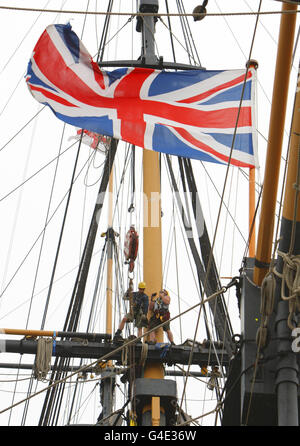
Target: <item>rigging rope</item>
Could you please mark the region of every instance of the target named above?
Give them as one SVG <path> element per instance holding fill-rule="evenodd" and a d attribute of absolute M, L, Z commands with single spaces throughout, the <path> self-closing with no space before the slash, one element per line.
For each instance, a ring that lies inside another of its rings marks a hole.
<path fill-rule="evenodd" d="M 38 258 L 35 275 L 32 290 L 29 307 L 26 324 L 26 329 L 28 326 L 29 319 L 31 312 L 32 304 L 34 296 L 34 293 L 39 271 L 41 258 L 44 245 L 44 241 L 46 233 L 46 230 L 44 230 L 42 238 Z M 49 200 L 48 203 L 48 207 L 45 220 L 45 227 L 46 229 L 50 211 L 55 184 L 58 168 L 58 164 L 59 164 L 62 145 L 64 134 L 65 126 L 64 124 L 63 129 L 57 159 L 57 160 L 53 177 Z M 29 406 L 29 402 L 28 401 L 23 411 L 22 424 L 24 426 L 26 419 L 27 415 Z M 28 387 L 28 394 L 30 394 L 33 385 L 34 373 L 32 373 L 31 380 Z"/>
<path fill-rule="evenodd" d="M 162 16 L 177 17 L 195 17 L 195 13 L 152 13 L 130 12 L 113 12 L 91 11 L 70 10 L 48 9 L 33 8 L 29 8 L 10 6 L 0 6 L 0 10 L 9 10 L 29 12 L 40 12 L 68 14 L 79 14 L 111 16 L 126 16 L 130 15 L 134 17 L 141 16 L 151 16 L 158 17 Z M 212 13 L 206 13 L 206 17 L 233 16 L 248 16 L 269 15 L 298 14 L 300 10 L 296 11 L 283 11 L 271 11 L 249 12 L 234 12 Z M 199 14 L 200 16 L 203 14 Z"/>
<path fill-rule="evenodd" d="M 97 200 L 87 239 L 81 259 L 80 265 L 66 318 L 64 327 L 75 331 L 78 325 L 83 301 L 86 282 L 96 235 L 98 227 L 98 221 L 102 207 Z M 56 388 L 50 393 L 48 391 L 44 401 L 44 406 L 41 415 L 39 424 L 46 425 L 52 424 L 56 425 L 58 420 L 60 409 L 63 399 L 65 382 L 63 381 L 58 389 L 58 394 Z M 111 149 L 107 154 L 98 196 L 103 192 L 104 185 L 106 190 L 107 183 L 104 177 L 106 168 L 106 177 L 111 170 L 111 166 L 116 149 L 116 141 L 111 141 Z M 110 16 L 106 15 L 105 25 L 103 31 L 98 53 L 97 61 L 102 60 L 110 21 Z M 60 377 L 65 363 L 69 364 L 69 359 L 62 358 L 55 361 L 54 371 L 51 378 L 53 380 L 55 376 Z M 107 12 L 111 11 L 113 4 L 113 0 L 109 0 Z M 86 20 L 90 1 L 88 0 L 85 15 L 84 26 Z M 76 386 L 70 413 L 69 420 L 71 416 L 75 396 L 77 388 Z M 82 140 L 83 130 L 81 134 L 80 145 Z M 84 31 L 83 25 L 82 36 Z M 56 399 L 56 404 L 53 403 Z"/>
<path fill-rule="evenodd" d="M 76 144 L 77 144 L 77 141 L 73 143 L 63 151 L 57 156 L 51 160 L 37 171 L 8 193 L 2 197 L 0 198 L 0 202 L 7 198 L 21 187 L 26 184 L 26 183 L 37 175 L 43 170 L 55 161 L 69 150 Z"/>
<path fill-rule="evenodd" d="M 298 158 L 298 165 L 296 183 L 294 186 L 296 190 L 294 205 L 294 215 L 292 225 L 292 231 L 290 240 L 289 253 L 284 253 L 276 249 L 280 240 L 278 237 L 284 192 L 284 186 L 286 182 L 292 127 L 291 123 L 283 178 L 279 208 L 279 214 L 277 220 L 277 226 L 276 230 L 274 248 L 268 272 L 262 284 L 261 323 L 257 333 L 257 352 L 252 382 L 246 424 L 249 417 L 253 391 L 256 375 L 260 350 L 266 346 L 268 339 L 267 319 L 273 310 L 275 289 L 275 275 L 281 279 L 281 298 L 289 302 L 289 313 L 287 323 L 291 330 L 295 329 L 294 320 L 295 311 L 300 310 L 300 256 L 296 256 L 292 255 L 295 239 L 294 240 L 297 215 L 298 195 L 300 188 L 300 156 Z M 276 252 L 283 260 L 283 266 L 282 273 L 278 272 L 275 267 L 275 256 Z M 284 295 L 286 286 L 289 292 L 288 296 Z M 293 114 L 295 108 L 296 96 L 294 97 Z M 300 154 L 299 145 L 298 150 Z"/>
<path fill-rule="evenodd" d="M 87 364 L 73 372 L 67 376 L 63 378 L 57 380 L 53 382 L 48 386 L 44 388 L 24 399 L 4 409 L 0 410 L 0 414 L 4 413 L 14 407 L 15 407 L 40 394 L 51 389 L 59 384 L 64 382 L 74 376 L 97 364 L 102 361 L 106 360 L 114 354 L 138 341 L 152 332 L 162 327 L 169 322 L 171 322 L 200 306 L 204 306 L 208 302 L 226 291 L 226 287 L 222 287 L 221 289 L 209 296 L 204 300 L 192 306 L 186 310 L 170 319 L 167 321 L 162 323 L 158 326 L 146 332 L 140 336 L 127 342 L 121 346 L 106 354 L 91 363 Z"/>
<path fill-rule="evenodd" d="M 27 126 L 43 111 L 46 107 L 47 106 L 43 106 L 34 116 L 27 121 L 15 135 L 0 148 L 0 152 L 12 142 Z"/>
<path fill-rule="evenodd" d="M 195 67 L 197 65 L 198 65 L 197 61 L 196 61 L 193 56 L 191 56 L 187 48 L 184 46 L 172 31 L 170 27 L 164 22 L 161 16 L 158 17 L 161 22 L 168 30 L 170 34 L 179 44 L 187 53 L 190 59 L 190 57 L 192 57 L 194 60 Z"/>
<path fill-rule="evenodd" d="M 220 217 L 222 207 L 224 199 L 226 186 L 233 149 L 235 142 L 237 127 L 245 89 L 246 85 L 247 74 L 249 69 L 248 63 L 244 80 L 242 92 L 241 96 L 238 110 L 238 114 L 235 126 L 232 144 L 228 161 L 226 174 L 223 189 L 221 200 L 218 213 L 216 225 L 214 233 L 213 241 L 211 247 L 209 258 L 206 267 L 206 272 L 204 286 L 205 289 L 213 263 L 213 253 Z M 248 60 L 251 60 L 251 56 L 256 34 L 257 29 L 260 10 L 261 10 L 262 0 L 260 0 L 258 11 L 250 48 Z M 187 375 L 184 385 L 180 408 L 183 402 L 183 397 L 186 391 L 188 377 Z M 194 342 L 196 335 L 200 319 L 200 310 L 199 312 L 195 329 Z M 189 370 L 191 364 L 191 360 L 189 361 L 188 370 Z M 193 348 L 190 357 L 191 358 L 193 352 Z"/>
<path fill-rule="evenodd" d="M 26 38 L 38 20 L 41 16 L 44 10 L 50 2 L 50 0 L 47 0 L 47 1 L 44 6 L 44 7 L 41 12 L 37 17 L 30 27 L 22 37 L 19 44 L 18 45 L 11 55 L 7 61 L 4 65 L 0 72 L 1 75 L 2 73 L 10 62 L 18 50 L 24 42 Z"/>
<path fill-rule="evenodd" d="M 173 188 L 176 190 L 176 196 L 177 200 L 179 199 L 178 194 L 178 192 L 172 169 L 169 169 L 169 175 L 173 176 L 172 177 Z M 193 255 L 197 254 L 197 251 L 193 247 L 193 239 L 190 238 L 192 237 L 188 237 L 189 242 L 192 250 Z M 186 221 L 185 223 L 186 217 L 182 215 L 183 219 L 183 223 L 185 227 L 186 226 Z M 204 315 L 205 321 L 207 324 L 207 317 L 205 313 L 205 307 L 204 310 Z M 208 335 L 210 338 L 210 332 L 208 327 L 207 325 Z M 180 209 L 182 209 L 182 205 L 179 205 Z M 201 265 L 201 261 L 200 264 L 197 266 L 200 267 Z M 190 225 L 189 223 L 187 226 L 189 227 Z M 200 295 L 200 299 L 202 298 Z M 200 282 L 199 285 L 201 285 Z M 220 364 L 219 364 L 220 366 L 222 365 Z M 199 275 L 199 270 L 198 273 Z M 192 246 L 191 244 L 192 242 Z M 197 265 L 197 262 L 196 263 Z"/>
<path fill-rule="evenodd" d="M 82 130 L 81 134 L 74 166 L 70 184 L 66 205 L 63 218 L 61 230 L 59 238 L 53 267 L 47 296 L 45 306 L 43 317 L 41 325 L 41 329 L 43 329 L 45 325 L 48 310 L 50 299 L 52 289 L 58 260 L 63 235 L 65 227 L 66 220 L 68 213 L 69 206 L 73 188 L 75 175 L 79 158 L 80 151 L 81 147 L 83 132 Z M 61 140 L 61 144 L 62 146 L 63 134 Z M 45 225 L 47 225 L 47 220 Z M 65 124 L 64 127 L 65 130 Z M 63 133 L 64 135 L 64 130 Z"/>
<path fill-rule="evenodd" d="M 173 37 L 172 28 L 171 23 L 170 16 L 167 17 L 168 20 L 170 39 L 174 63 L 176 63 L 176 58 L 174 46 Z M 168 0 L 165 0 L 165 4 L 167 13 L 169 14 L 169 11 Z"/>
<path fill-rule="evenodd" d="M 103 60 L 105 44 L 106 44 L 107 35 L 109 27 L 110 21 L 111 12 L 113 4 L 113 0 L 109 0 L 109 1 L 106 14 L 105 15 L 105 22 L 103 28 L 103 30 L 99 47 L 98 52 L 97 59 L 97 63 Z"/>
<path fill-rule="evenodd" d="M 296 183 L 293 185 L 295 189 L 294 210 L 290 240 L 290 244 L 288 253 L 285 253 L 279 250 L 277 252 L 279 256 L 283 259 L 283 266 L 282 273 L 280 273 L 274 269 L 276 275 L 281 278 L 281 298 L 289 302 L 289 314 L 287 324 L 292 331 L 295 328 L 293 318 L 296 312 L 300 310 L 300 255 L 295 255 L 293 254 L 295 242 L 298 207 L 299 203 L 298 197 L 300 192 L 300 148 L 298 145 L 298 162 L 296 178 Z M 286 288 L 289 293 L 286 297 L 285 290 Z"/>
<path fill-rule="evenodd" d="M 95 320 L 96 314 L 96 310 L 95 306 L 99 304 L 98 294 L 100 290 L 99 284 L 103 283 L 104 265 L 104 260 L 107 249 L 107 238 L 105 238 L 104 246 L 103 246 L 95 283 L 94 290 L 89 317 L 86 328 L 86 333 L 93 331 L 92 327 L 94 327 L 96 322 Z M 76 379 L 76 383 L 68 416 L 67 424 L 69 424 L 72 417 L 73 409 L 78 388 L 79 381 Z M 79 368 L 82 366 L 83 360 L 81 359 Z"/>
<path fill-rule="evenodd" d="M 87 238 L 73 290 L 63 330 L 66 331 L 76 331 L 79 321 L 84 297 L 84 293 L 93 250 L 98 227 L 99 220 L 103 206 L 104 192 L 106 191 L 110 173 L 117 148 L 117 141 L 111 140 L 111 148 L 106 158 L 104 170 L 94 210 L 89 229 Z M 47 425 L 51 420 L 50 415 L 52 418 L 52 422 L 56 424 L 58 417 L 58 411 L 56 419 L 54 419 L 53 409 L 55 411 L 54 402 L 56 398 L 56 405 L 61 406 L 62 402 L 64 386 L 64 380 L 59 387 L 57 396 L 57 389 L 47 392 L 39 424 Z M 69 359 L 62 358 L 55 361 L 54 370 L 52 374 L 51 381 L 55 376 L 61 376 L 64 365 L 69 363 Z"/>
<path fill-rule="evenodd" d="M 59 208 L 65 199 L 68 193 L 68 191 L 67 191 L 59 203 L 49 219 L 47 224 L 40 233 L 27 253 L 19 265 L 4 289 L 0 295 L 0 299 L 2 298 L 5 292 L 9 286 L 28 257 L 43 234 L 45 230 L 53 219 Z M 83 165 L 83 166 L 76 177 L 75 176 L 74 183 L 75 183 L 78 178 L 83 170 L 88 161 Z"/>
<path fill-rule="evenodd" d="M 189 46 L 189 53 L 191 53 L 193 59 L 196 65 L 201 65 L 200 59 L 199 56 L 193 37 L 187 17 L 187 15 L 184 7 L 183 0 L 177 0 L 178 10 L 181 14 L 184 14 L 180 18 L 180 20 L 182 24 L 183 33 L 185 37 L 186 45 L 187 50 L 188 48 Z M 194 52 L 198 60 L 198 63 L 195 59 Z M 207 1 L 209 0 L 204 0 Z"/>

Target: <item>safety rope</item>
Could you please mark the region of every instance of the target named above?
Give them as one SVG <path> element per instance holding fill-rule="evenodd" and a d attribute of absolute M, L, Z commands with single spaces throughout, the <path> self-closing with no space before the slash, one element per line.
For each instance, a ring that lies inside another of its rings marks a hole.
<path fill-rule="evenodd" d="M 45 380 L 48 372 L 49 372 L 51 364 L 52 353 L 53 347 L 53 342 L 52 338 L 48 338 L 40 337 L 37 342 L 37 350 L 34 367 L 34 375 L 37 380 Z"/>

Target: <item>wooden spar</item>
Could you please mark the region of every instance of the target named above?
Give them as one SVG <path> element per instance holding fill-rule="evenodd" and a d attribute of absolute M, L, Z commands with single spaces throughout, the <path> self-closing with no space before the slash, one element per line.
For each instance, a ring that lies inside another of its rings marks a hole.
<path fill-rule="evenodd" d="M 265 174 L 264 179 L 260 220 L 257 241 L 254 272 L 253 277 L 255 284 L 261 285 L 263 279 L 268 270 L 271 257 L 276 202 L 281 156 L 281 149 L 283 136 L 290 72 L 292 60 L 293 46 L 295 30 L 297 5 L 283 3 L 278 45 L 275 75 L 273 91 L 272 106 L 270 121 Z M 295 14 L 285 13 L 295 11 Z"/>
<path fill-rule="evenodd" d="M 39 330 L 19 329 L 1 328 L 0 331 L 1 334 L 18 335 L 36 337 L 38 336 L 53 337 L 55 333 L 55 331 L 43 330 Z M 58 333 L 57 331 L 57 335 L 58 337 Z"/>
<path fill-rule="evenodd" d="M 144 150 L 143 157 L 143 177 L 144 199 L 144 218 L 143 241 L 143 276 L 146 283 L 146 292 L 150 298 L 151 294 L 159 291 L 162 285 L 162 251 L 161 228 L 161 213 L 160 190 L 160 178 L 159 159 L 158 154 L 149 150 Z M 146 363 L 144 371 L 144 378 L 161 379 L 164 377 L 164 369 L 162 363 L 159 362 L 155 363 Z M 152 416 L 152 425 L 159 425 L 160 415 L 160 403 L 156 397 L 152 397 L 152 405 L 144 407 L 144 412 L 151 410 Z M 159 328 L 156 332 L 156 338 L 157 342 L 163 342 L 163 329 Z M 148 314 L 149 319 L 152 314 Z"/>
<path fill-rule="evenodd" d="M 100 334 L 81 332 L 83 333 L 77 332 L 60 331 L 50 330 L 15 329 L 13 328 L 0 328 L 0 334 L 15 335 L 19 336 L 32 337 L 55 337 L 72 338 L 76 337 L 85 339 L 97 340 L 101 339 L 110 340 L 111 336 L 107 334 Z"/>

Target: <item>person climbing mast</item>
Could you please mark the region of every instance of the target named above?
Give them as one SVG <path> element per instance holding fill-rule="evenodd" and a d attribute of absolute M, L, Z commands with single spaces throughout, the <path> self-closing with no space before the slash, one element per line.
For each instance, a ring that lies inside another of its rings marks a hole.
<path fill-rule="evenodd" d="M 123 328 L 124 330 L 125 323 L 134 322 L 135 327 L 137 327 L 138 331 L 138 337 L 142 336 L 142 331 L 143 327 L 148 328 L 148 322 L 147 315 L 149 304 L 149 299 L 147 294 L 145 294 L 146 285 L 145 282 L 140 282 L 138 285 L 138 291 L 134 292 L 129 288 L 124 296 L 124 300 L 130 300 L 131 298 L 130 312 L 125 315 L 122 320 L 114 336 L 114 341 L 123 340 L 121 335 Z"/>
<path fill-rule="evenodd" d="M 153 314 L 149 321 L 149 325 L 148 329 L 152 329 L 156 327 L 162 323 L 168 321 L 170 318 L 169 306 L 170 304 L 170 297 L 168 291 L 162 288 L 159 293 L 159 297 L 154 299 L 157 293 L 152 294 L 151 299 L 149 306 L 149 310 L 153 310 Z M 170 329 L 170 323 L 168 322 L 161 328 L 166 332 L 169 342 L 174 345 L 173 335 Z M 155 332 L 156 331 L 152 331 L 149 335 L 149 343 L 156 343 Z"/>

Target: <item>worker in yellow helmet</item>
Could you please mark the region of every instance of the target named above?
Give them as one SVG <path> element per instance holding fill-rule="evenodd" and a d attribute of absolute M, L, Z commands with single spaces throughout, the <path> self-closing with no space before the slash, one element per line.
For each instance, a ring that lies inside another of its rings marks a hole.
<path fill-rule="evenodd" d="M 153 314 L 149 321 L 149 325 L 148 329 L 152 329 L 156 327 L 162 323 L 168 321 L 170 318 L 169 306 L 170 304 L 170 297 L 168 291 L 164 289 L 159 291 L 159 295 L 155 300 L 156 293 L 152 294 L 151 299 L 149 306 L 149 310 L 153 310 Z M 170 329 L 170 322 L 168 322 L 163 326 L 163 330 L 166 332 L 169 342 L 174 345 L 173 335 Z M 155 335 L 155 331 L 152 331 L 149 335 L 149 343 L 156 343 Z"/>
<path fill-rule="evenodd" d="M 138 337 L 142 336 L 142 327 L 148 328 L 148 322 L 147 315 L 149 304 L 149 299 L 147 294 L 145 294 L 146 285 L 145 282 L 140 282 L 138 285 L 138 291 L 132 293 L 132 313 L 127 313 L 123 318 L 114 336 L 114 340 L 117 341 L 122 339 L 121 335 L 123 328 L 124 330 L 125 323 L 133 322 L 138 329 Z M 128 290 L 125 295 L 124 299 L 130 299 L 130 290 Z"/>

